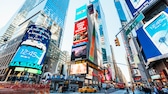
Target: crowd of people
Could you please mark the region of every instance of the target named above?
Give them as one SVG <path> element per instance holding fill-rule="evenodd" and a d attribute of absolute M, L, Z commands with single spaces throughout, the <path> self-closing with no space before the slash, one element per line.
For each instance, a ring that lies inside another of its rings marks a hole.
<path fill-rule="evenodd" d="M 168 87 L 166 86 L 160 87 L 162 86 L 155 85 L 153 86 L 136 86 L 136 89 L 140 89 L 139 90 L 144 92 L 146 94 L 168 94 Z M 133 93 L 134 94 L 136 93 L 134 93 L 135 89 L 135 86 L 132 86 L 131 89 Z M 130 92 L 128 90 L 127 88 L 127 92 Z"/>

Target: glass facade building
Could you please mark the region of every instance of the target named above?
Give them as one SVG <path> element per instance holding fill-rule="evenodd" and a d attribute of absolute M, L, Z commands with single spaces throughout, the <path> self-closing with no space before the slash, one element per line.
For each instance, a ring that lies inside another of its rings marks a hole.
<path fill-rule="evenodd" d="M 32 0 L 34 1 L 30 0 L 26 0 L 22 7 L 21 8 L 12 18 L 6 25 L 3 31 L 6 32 L 2 35 L 4 36 L 0 39 L 0 44 L 3 44 L 4 43 L 4 39 L 6 39 L 6 37 L 9 41 L 10 40 L 13 34 L 16 30 L 19 25 L 24 21 L 31 17 L 33 15 L 34 15 L 40 11 L 44 12 L 47 16 L 48 16 L 56 23 L 60 26 L 62 30 L 60 36 L 61 34 L 59 41 L 58 41 L 59 43 L 57 44 L 60 44 L 62 40 L 63 28 L 66 15 L 67 10 L 68 8 L 69 0 Z M 48 24 L 51 24 L 51 21 L 48 21 Z"/>
<path fill-rule="evenodd" d="M 0 47 L 0 54 L 1 54 L 0 58 L 0 62 L 2 65 L 0 67 L 0 79 L 4 81 L 7 75 L 8 77 L 7 73 L 10 74 L 15 75 L 20 74 L 17 70 L 16 72 L 14 67 L 8 67 L 9 64 L 16 52 L 22 42 L 24 35 L 27 30 L 27 27 L 33 24 L 34 25 L 40 26 L 47 29 L 51 32 L 51 36 L 50 41 L 47 52 L 45 58 L 43 66 L 44 67 L 40 70 L 42 71 L 41 77 L 42 76 L 44 72 L 49 72 L 59 74 L 63 74 L 62 72 L 63 68 L 62 66 L 66 61 L 66 55 L 60 50 L 63 34 L 64 26 L 64 22 L 66 17 L 66 13 L 68 8 L 69 0 L 36 0 L 30 1 L 32 0 L 26 0 L 22 7 L 21 8 L 6 25 L 5 33 L 4 34 L 5 38 L 8 38 L 9 42 L 8 40 L 4 45 L 4 39 L 0 39 L 2 40 L 2 44 Z M 38 79 L 40 77 L 37 75 L 32 74 L 34 77 Z M 28 75 L 29 74 L 25 73 L 20 72 L 20 73 L 24 75 Z M 10 80 L 11 76 L 9 75 L 9 79 L 6 80 Z M 9 51 L 11 52 L 9 53 L 5 53 Z M 17 42 L 12 42 L 15 41 Z"/>

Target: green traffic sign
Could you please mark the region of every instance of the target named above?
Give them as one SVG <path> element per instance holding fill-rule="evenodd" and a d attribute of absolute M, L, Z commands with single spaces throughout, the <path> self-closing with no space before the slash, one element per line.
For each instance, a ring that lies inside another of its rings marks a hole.
<path fill-rule="evenodd" d="M 138 23 L 144 19 L 144 16 L 141 12 L 135 19 L 126 31 L 126 33 L 125 31 L 126 35 L 128 35 Z"/>

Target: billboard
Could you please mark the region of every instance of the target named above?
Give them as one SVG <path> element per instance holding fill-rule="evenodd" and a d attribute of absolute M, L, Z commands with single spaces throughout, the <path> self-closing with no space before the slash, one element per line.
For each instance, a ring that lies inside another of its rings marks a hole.
<path fill-rule="evenodd" d="M 87 5 L 86 4 L 76 9 L 76 15 L 75 20 L 76 22 L 87 17 Z"/>
<path fill-rule="evenodd" d="M 48 47 L 51 36 L 51 32 L 47 29 L 41 26 L 35 25 L 32 25 L 28 26 L 28 28 L 23 38 L 23 41 L 31 40 L 36 41 L 39 43 L 43 44 L 47 47 Z"/>
<path fill-rule="evenodd" d="M 93 14 L 94 12 L 93 4 L 92 4 L 88 6 L 88 10 L 89 14 Z"/>
<path fill-rule="evenodd" d="M 51 35 L 51 32 L 48 30 L 40 26 L 35 25 L 31 25 L 29 26 L 28 26 L 27 30 L 22 40 L 22 42 L 15 54 L 9 65 L 10 66 L 16 66 L 23 67 L 34 68 L 40 70 L 41 70 L 46 52 L 48 48 L 49 43 Z"/>
<path fill-rule="evenodd" d="M 87 72 L 87 63 L 80 63 L 78 64 L 71 64 L 70 73 L 71 74 L 86 74 Z"/>
<path fill-rule="evenodd" d="M 72 48 L 71 58 L 71 61 L 76 60 L 85 59 L 87 56 L 87 45 L 83 45 L 78 47 Z"/>
<path fill-rule="evenodd" d="M 133 16 L 134 18 L 137 14 L 138 16 L 139 11 L 140 12 L 148 6 L 157 1 L 158 0 L 125 0 L 131 12 L 131 13 Z"/>
<path fill-rule="evenodd" d="M 91 41 L 89 55 L 89 61 L 90 59 L 93 63 L 94 61 L 94 56 L 95 44 L 95 36 L 96 30 L 95 32 L 95 27 L 94 25 L 93 30 L 91 38 Z"/>
<path fill-rule="evenodd" d="M 87 28 L 88 30 L 87 26 L 88 28 L 88 23 L 87 18 L 84 19 L 79 21 L 75 23 L 74 35 L 73 40 L 73 45 L 77 45 L 77 44 L 85 42 L 88 42 L 88 35 Z"/>
<path fill-rule="evenodd" d="M 168 53 L 168 30 L 167 32 L 168 24 L 168 14 L 163 11 L 149 21 L 143 26 L 143 28 L 146 34 L 157 48 L 160 52 L 161 54 L 165 54 Z"/>
<path fill-rule="evenodd" d="M 165 10 L 161 12 L 149 21 L 147 23 L 146 22 L 144 26 L 140 28 L 136 31 L 138 40 L 140 43 L 143 49 L 142 51 L 143 51 L 145 61 L 151 62 L 152 61 L 158 60 L 164 58 L 166 58 L 168 53 L 167 53 L 168 51 L 164 49 L 167 49 L 167 42 L 166 37 L 167 39 L 167 33 L 166 29 L 168 26 L 167 22 L 168 16 L 167 17 L 168 8 L 165 9 Z"/>
<path fill-rule="evenodd" d="M 43 54 L 44 51 L 38 48 L 30 46 L 25 45 L 21 45 L 23 46 L 20 46 L 18 50 L 12 60 L 12 61 L 9 66 L 19 66 L 26 67 L 35 68 L 40 70 L 42 68 L 41 63 L 39 60 L 42 58 L 43 58 L 44 55 Z"/>
<path fill-rule="evenodd" d="M 93 68 L 89 67 L 88 68 L 88 74 L 86 74 L 86 78 L 88 79 L 92 79 L 93 77 L 93 73 L 92 75 L 93 71 Z"/>
<path fill-rule="evenodd" d="M 107 67 L 109 68 L 105 69 L 105 76 L 107 81 L 111 81 L 112 80 L 112 76 L 111 67 Z"/>

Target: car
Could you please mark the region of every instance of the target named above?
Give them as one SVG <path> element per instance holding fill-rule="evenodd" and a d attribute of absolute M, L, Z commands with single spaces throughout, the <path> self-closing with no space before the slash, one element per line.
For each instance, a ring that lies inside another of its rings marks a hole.
<path fill-rule="evenodd" d="M 83 87 L 78 89 L 78 92 L 85 93 L 91 93 L 96 92 L 98 91 L 94 88 L 90 86 L 85 86 Z"/>

